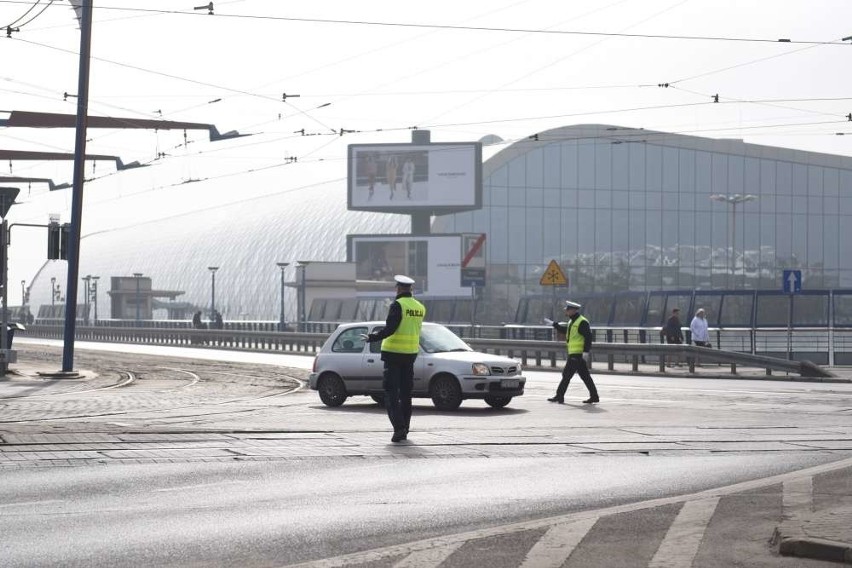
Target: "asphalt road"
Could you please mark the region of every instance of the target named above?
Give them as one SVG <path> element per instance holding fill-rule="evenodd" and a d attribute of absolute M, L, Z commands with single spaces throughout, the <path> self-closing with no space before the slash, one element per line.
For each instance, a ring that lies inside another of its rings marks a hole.
<path fill-rule="evenodd" d="M 782 511 L 787 484 L 796 475 L 812 479 L 816 495 L 831 494 L 838 483 L 829 470 L 797 471 L 842 460 L 852 455 L 852 385 L 784 382 L 597 376 L 602 404 L 592 407 L 578 403 L 587 396 L 581 382 L 572 384 L 567 405 L 546 403 L 558 380 L 556 373 L 529 373 L 528 392 L 502 411 L 468 400 L 458 412 L 437 412 L 426 399 L 417 401 L 409 444 L 392 444 L 385 412 L 366 397 L 353 398 L 340 408 L 328 409 L 302 383 L 309 358 L 200 351 L 208 360 L 183 358 L 164 348 L 155 355 L 97 351 L 78 345 L 77 366 L 93 371 L 83 380 L 57 382 L 24 375 L 0 381 L 0 558 L 8 566 L 179 566 L 204 565 L 274 566 L 313 561 L 316 565 L 535 566 L 683 565 L 688 566 L 818 566 L 824 563 L 779 558 L 766 543 Z M 683 519 L 703 516 L 701 545 L 672 565 L 667 559 L 667 536 Z M 59 360 L 56 347 L 21 344 L 21 364 L 49 369 Z M 563 547 L 547 545 L 555 530 Z M 563 550 L 576 532 L 576 548 Z"/>

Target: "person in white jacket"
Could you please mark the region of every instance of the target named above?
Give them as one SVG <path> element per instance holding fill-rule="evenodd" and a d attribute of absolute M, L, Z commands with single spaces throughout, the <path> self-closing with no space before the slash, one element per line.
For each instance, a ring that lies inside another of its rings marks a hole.
<path fill-rule="evenodd" d="M 712 347 L 710 340 L 708 329 L 708 322 L 707 322 L 704 308 L 699 308 L 696 313 L 690 324 L 691 337 L 692 341 L 696 346 L 703 347 Z"/>

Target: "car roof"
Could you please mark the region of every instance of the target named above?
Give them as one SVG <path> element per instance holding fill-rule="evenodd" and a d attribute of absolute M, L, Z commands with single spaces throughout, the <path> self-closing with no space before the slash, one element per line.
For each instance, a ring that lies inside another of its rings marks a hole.
<path fill-rule="evenodd" d="M 381 325 L 385 325 L 387 321 L 379 320 L 372 321 L 341 323 L 335 330 L 346 329 L 353 327 L 357 327 Z M 433 322 L 423 322 L 423 326 L 440 326 L 440 324 Z"/>

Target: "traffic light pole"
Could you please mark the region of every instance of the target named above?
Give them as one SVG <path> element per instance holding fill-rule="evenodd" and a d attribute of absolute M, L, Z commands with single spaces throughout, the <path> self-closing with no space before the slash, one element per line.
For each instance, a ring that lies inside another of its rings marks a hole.
<path fill-rule="evenodd" d="M 9 229 L 8 222 L 4 219 L 2 223 L 2 234 L 0 234 L 0 255 L 2 255 L 0 262 L 2 264 L 0 278 L 2 278 L 2 322 L 0 325 L 0 342 L 4 355 L 0 364 L 0 376 L 5 376 L 8 369 L 9 359 L 12 357 L 6 357 L 10 352 L 10 347 L 8 347 L 8 288 L 7 284 L 8 272 L 7 262 L 8 254 L 8 233 Z"/>
<path fill-rule="evenodd" d="M 76 326 L 76 305 L 78 288 L 79 260 L 86 140 L 88 118 L 87 113 L 88 102 L 93 0 L 81 0 L 82 10 L 80 16 L 81 39 L 80 44 L 75 146 L 71 219 L 69 235 L 67 283 L 66 290 L 66 303 L 62 373 L 73 373 L 74 345 Z"/>

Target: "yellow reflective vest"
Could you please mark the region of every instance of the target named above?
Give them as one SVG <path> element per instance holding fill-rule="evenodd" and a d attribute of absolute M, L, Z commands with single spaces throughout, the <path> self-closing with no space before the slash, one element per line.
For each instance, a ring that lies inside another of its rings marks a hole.
<path fill-rule="evenodd" d="M 419 350 L 419 341 L 422 324 L 425 317 L 426 310 L 423 304 L 412 297 L 401 297 L 396 300 L 401 305 L 402 318 L 398 327 L 394 333 L 382 341 L 381 351 L 406 354 L 417 354 Z"/>
<path fill-rule="evenodd" d="M 585 343 L 585 339 L 579 332 L 580 323 L 584 321 L 588 323 L 588 321 L 584 316 L 580 315 L 571 323 L 566 336 L 566 347 L 569 355 L 576 354 L 582 354 L 584 351 Z"/>

